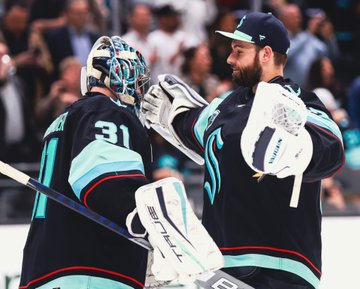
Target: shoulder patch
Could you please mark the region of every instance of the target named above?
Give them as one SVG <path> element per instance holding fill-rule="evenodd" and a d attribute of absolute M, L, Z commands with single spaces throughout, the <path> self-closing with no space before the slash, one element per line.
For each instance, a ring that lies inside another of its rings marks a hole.
<path fill-rule="evenodd" d="M 206 128 L 207 131 L 208 129 L 213 123 L 217 116 L 219 115 L 220 111 L 221 110 L 216 109 L 218 110 L 215 110 L 211 116 L 210 116 L 208 120 L 208 124 Z"/>

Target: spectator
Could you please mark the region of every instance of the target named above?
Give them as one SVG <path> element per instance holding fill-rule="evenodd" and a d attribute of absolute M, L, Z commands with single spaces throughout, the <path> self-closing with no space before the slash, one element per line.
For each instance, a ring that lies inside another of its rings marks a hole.
<path fill-rule="evenodd" d="M 181 29 L 187 33 L 191 34 L 195 37 L 201 42 L 207 42 L 208 40 L 207 26 L 209 26 L 214 20 L 216 16 L 217 12 L 216 0 L 183 0 L 176 2 L 177 6 L 182 11 L 182 24 Z"/>
<path fill-rule="evenodd" d="M 23 83 L 14 73 L 14 63 L 9 54 L 9 50 L 5 43 L 0 43 L 0 129 L 0 160 L 7 162 L 27 162 L 37 160 L 40 144 L 36 137 L 34 121 L 29 111 L 26 94 L 27 90 Z"/>
<path fill-rule="evenodd" d="M 277 14 L 279 10 L 286 2 L 286 0 L 266 0 L 261 2 L 263 2 L 262 9 L 262 11 L 269 13 L 269 12 L 277 16 Z"/>
<path fill-rule="evenodd" d="M 308 80 L 308 88 L 312 90 L 317 89 L 328 90 L 333 96 L 342 107 L 346 101 L 346 95 L 344 87 L 343 89 L 344 84 L 339 81 L 335 73 L 335 68 L 332 61 L 328 57 L 324 57 L 314 60 L 310 67 L 309 71 Z"/>
<path fill-rule="evenodd" d="M 44 129 L 49 126 L 51 122 L 63 112 L 67 106 L 79 99 L 81 95 L 80 82 L 80 74 L 82 65 L 78 59 L 74 57 L 66 57 L 61 61 L 59 71 L 60 69 L 60 75 L 58 80 L 52 83 L 50 93 L 46 97 L 41 100 L 36 108 L 35 114 L 40 130 Z"/>
<path fill-rule="evenodd" d="M 181 23 L 180 12 L 171 5 L 166 5 L 155 8 L 154 12 L 158 22 L 158 28 L 149 34 L 149 44 L 155 47 L 156 58 L 152 64 L 151 73 L 152 82 L 157 82 L 157 76 L 165 72 L 179 75 L 182 58 L 182 54 L 185 49 L 198 44 L 198 41 L 191 35 L 179 29 Z"/>
<path fill-rule="evenodd" d="M 344 210 L 345 206 L 348 213 L 355 211 L 357 214 L 360 210 L 360 184 L 359 180 L 360 174 L 360 129 L 352 124 L 350 119 L 345 109 L 339 107 L 339 106 L 331 92 L 323 88 L 318 88 L 314 90 L 320 99 L 325 105 L 330 112 L 334 120 L 338 125 L 342 133 L 344 143 L 345 157 L 345 164 L 341 171 L 335 176 L 326 180 L 323 184 L 324 194 L 325 200 L 339 210 Z"/>
<path fill-rule="evenodd" d="M 202 96 L 209 102 L 232 88 L 232 82 L 225 80 L 221 82 L 215 74 L 211 74 L 212 60 L 208 46 L 204 44 L 194 47 L 188 48 L 184 53 L 184 61 L 181 68 L 182 78 L 185 82 Z"/>
<path fill-rule="evenodd" d="M 306 11 L 306 16 L 309 18 L 307 28 L 310 33 L 317 36 L 319 39 L 325 43 L 328 49 L 328 55 L 331 60 L 334 61 L 338 59 L 340 55 L 340 53 L 337 41 L 335 34 L 334 27 L 330 19 L 322 9 L 316 8 L 307 8 Z"/>
<path fill-rule="evenodd" d="M 289 78 L 296 82 L 301 86 L 306 86 L 310 66 L 313 61 L 319 57 L 328 56 L 328 50 L 326 45 L 313 34 L 309 31 L 304 31 L 302 28 L 302 24 L 303 20 L 300 8 L 295 4 L 284 4 L 279 11 L 279 19 L 283 22 L 289 33 L 291 45 L 288 54 L 288 59 L 284 71 L 285 77 Z"/>
<path fill-rule="evenodd" d="M 91 13 L 92 14 L 90 28 L 97 33 L 102 35 L 107 34 L 108 27 L 108 19 L 110 14 L 110 10 L 106 4 L 107 0 L 88 0 Z"/>
<path fill-rule="evenodd" d="M 66 25 L 59 28 L 53 29 L 48 31 L 45 36 L 45 39 L 51 53 L 52 60 L 55 68 L 55 80 L 58 76 L 58 70 L 61 60 L 68 56 L 75 56 L 81 61 L 82 65 L 86 65 L 86 60 L 93 44 L 99 36 L 87 28 L 89 21 L 89 5 L 87 0 L 69 0 L 65 8 L 65 13 Z"/>
<path fill-rule="evenodd" d="M 360 199 L 360 185 L 359 181 L 360 171 L 360 132 L 359 128 L 353 125 L 346 110 L 340 107 L 342 98 L 336 99 L 334 93 L 337 93 L 333 85 L 336 81 L 335 72 L 330 59 L 326 58 L 315 60 L 310 68 L 309 81 L 309 89 L 313 90 L 331 114 L 334 120 L 340 128 L 343 138 L 345 154 L 345 165 L 336 176 L 325 179 L 323 183 L 323 197 L 325 202 L 324 211 L 331 211 L 329 205 L 334 207 L 339 211 L 345 211 L 349 212 L 360 209 L 360 203 L 356 205 Z"/>
<path fill-rule="evenodd" d="M 347 111 L 349 112 L 349 116 L 354 125 L 355 125 L 360 128 L 360 76 L 357 76 L 352 82 L 349 88 L 347 96 Z"/>
<path fill-rule="evenodd" d="M 30 96 L 28 102 L 31 107 L 32 112 L 38 100 L 42 97 L 44 92 L 48 87 L 49 78 L 53 68 L 49 51 L 41 35 L 34 31 L 30 30 L 28 23 L 29 14 L 28 5 L 25 0 L 17 0 L 10 3 L 3 19 L 3 37 L 9 49 L 9 53 L 12 57 L 17 70 L 17 75 L 22 79 L 29 90 L 28 96 Z"/>
<path fill-rule="evenodd" d="M 325 57 L 324 58 L 316 59 L 311 65 L 308 80 L 308 89 L 313 91 L 319 98 L 331 114 L 341 130 L 341 120 L 338 116 L 340 111 L 338 101 L 337 103 L 332 92 L 332 86 L 335 81 L 335 75 L 331 60 Z M 334 177 L 330 177 L 323 180 L 322 185 L 322 198 L 324 202 L 325 211 L 330 211 L 329 206 L 334 206 L 336 210 L 345 211 L 346 205 L 342 186 L 337 179 L 341 175 L 342 171 L 341 171 Z"/>
<path fill-rule="evenodd" d="M 30 9 L 30 17 L 31 29 L 40 33 L 44 33 L 50 29 L 57 28 L 65 25 L 66 21 L 64 15 L 63 15 L 65 7 L 66 1 L 62 0 L 33 0 Z"/>
<path fill-rule="evenodd" d="M 226 60 L 231 51 L 230 46 L 230 41 L 226 38 L 212 32 L 217 30 L 226 31 L 230 32 L 234 30 L 236 26 L 236 19 L 232 11 L 223 9 L 219 11 L 219 12 L 216 18 L 209 28 L 209 45 L 211 56 L 213 60 L 212 67 L 212 73 L 218 76 L 219 80 L 223 80 L 232 81 L 232 73 L 231 68 L 227 65 Z"/>
<path fill-rule="evenodd" d="M 66 7 L 66 3 L 73 0 L 29 0 L 32 2 L 31 7 L 30 14 L 31 26 L 32 30 L 42 33 L 46 32 L 50 29 L 58 28 L 66 24 L 66 17 L 65 19 L 64 14 Z M 109 9 L 105 4 L 103 0 L 88 0 L 89 8 L 92 13 L 91 24 L 91 28 L 95 31 L 102 34 L 106 33 L 107 29 L 107 19 L 109 15 Z"/>
<path fill-rule="evenodd" d="M 128 32 L 121 37 L 136 49 L 143 52 L 142 53 L 150 66 L 155 59 L 155 50 L 153 46 L 149 41 L 149 35 L 151 27 L 152 19 L 152 9 L 150 5 L 141 2 L 139 3 L 135 3 L 131 8 L 129 14 L 129 22 L 130 28 Z"/>
<path fill-rule="evenodd" d="M 245 0 L 241 1 L 235 0 L 217 0 L 218 6 L 221 7 L 226 7 L 232 10 L 237 10 L 244 9 L 249 10 L 251 7 L 252 2 L 255 2 L 253 1 Z"/>

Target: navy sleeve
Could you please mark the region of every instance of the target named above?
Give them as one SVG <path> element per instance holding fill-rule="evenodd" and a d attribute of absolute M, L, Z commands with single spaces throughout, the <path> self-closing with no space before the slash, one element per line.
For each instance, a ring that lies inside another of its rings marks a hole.
<path fill-rule="evenodd" d="M 308 113 L 307 122 L 305 126 L 306 129 L 310 134 L 313 144 L 313 155 L 310 163 L 304 174 L 304 180 L 309 182 L 332 176 L 338 172 L 342 167 L 345 161 L 343 143 L 341 131 L 337 125 L 332 119 L 329 113 L 314 93 L 308 93 L 301 99 L 303 99 L 308 109 Z"/>

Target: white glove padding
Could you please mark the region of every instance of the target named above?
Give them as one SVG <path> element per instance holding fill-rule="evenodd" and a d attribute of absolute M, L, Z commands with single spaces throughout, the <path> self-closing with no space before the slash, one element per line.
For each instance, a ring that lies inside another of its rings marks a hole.
<path fill-rule="evenodd" d="M 145 117 L 146 121 L 152 124 L 158 124 L 163 127 L 167 127 L 172 104 L 169 98 L 159 85 L 152 85 L 145 95 L 143 101 L 141 105 L 142 113 Z"/>
<path fill-rule="evenodd" d="M 193 281 L 198 275 L 209 271 L 213 271 L 223 267 L 224 263 L 223 257 L 220 251 L 192 210 L 186 196 L 185 189 L 181 181 L 175 178 L 167 178 L 141 187 L 137 190 L 135 195 L 137 208 L 141 222 L 146 229 L 149 235 L 149 240 L 154 248 L 154 262 L 152 269 L 156 280 L 176 279 L 180 284 L 186 284 Z"/>
<path fill-rule="evenodd" d="M 177 275 L 176 271 L 170 266 L 169 266 L 159 250 L 155 247 L 154 249 L 149 251 L 148 255 L 148 259 L 146 275 L 145 284 L 144 289 L 153 289 L 160 288 L 164 287 L 170 283 L 175 279 L 176 279 Z M 154 254 L 156 256 L 154 259 Z"/>
<path fill-rule="evenodd" d="M 127 215 L 126 222 L 126 226 L 128 230 L 128 231 L 132 236 L 140 238 L 144 238 L 145 237 L 147 233 L 145 228 L 143 226 L 139 218 L 136 207 L 134 210 Z"/>
<path fill-rule="evenodd" d="M 313 151 L 313 146 L 311 138 L 309 134 L 304 127 L 307 116 L 307 110 L 305 105 L 302 100 L 285 89 L 278 84 L 272 84 L 260 82 L 257 89 L 247 124 L 241 137 L 241 149 L 245 160 L 250 167 L 257 172 L 275 175 L 279 178 L 283 178 L 292 175 L 298 175 L 304 172 L 311 160 Z"/>
<path fill-rule="evenodd" d="M 195 152 L 185 146 L 175 131 L 172 124 L 175 117 L 180 114 L 192 108 L 201 107 L 208 104 L 198 93 L 174 75 L 168 74 L 158 75 L 159 83 L 160 84 L 151 86 L 147 93 L 145 95 L 141 105 L 141 112 L 145 117 L 147 127 L 151 126 L 155 130 L 169 142 L 197 163 L 201 165 L 204 163 L 203 158 Z"/>
<path fill-rule="evenodd" d="M 260 133 L 256 142 L 252 144 L 249 140 L 254 136 L 254 132 L 250 129 L 245 129 L 242 135 L 241 146 L 245 160 L 251 168 L 255 171 L 267 174 L 275 175 L 279 178 L 284 178 L 291 175 L 297 175 L 303 173 L 311 160 L 313 148 L 311 138 L 309 134 L 304 128 L 300 130 L 297 136 L 292 135 L 283 129 L 278 127 L 277 128 L 265 127 Z"/>
<path fill-rule="evenodd" d="M 195 107 L 201 107 L 208 104 L 199 94 L 180 79 L 174 75 L 168 74 L 158 75 L 159 84 L 151 86 L 147 93 L 145 95 L 142 104 L 142 113 L 144 114 L 147 121 L 153 124 L 158 124 L 168 129 L 176 115 Z"/>

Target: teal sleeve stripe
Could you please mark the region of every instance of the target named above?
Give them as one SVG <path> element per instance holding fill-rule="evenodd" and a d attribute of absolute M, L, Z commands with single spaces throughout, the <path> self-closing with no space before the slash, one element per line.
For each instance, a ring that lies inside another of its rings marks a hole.
<path fill-rule="evenodd" d="M 204 133 L 206 128 L 208 124 L 209 117 L 214 113 L 217 108 L 224 99 L 225 98 L 215 98 L 207 107 L 203 109 L 201 113 L 194 126 L 194 133 L 196 137 L 198 142 L 200 143 L 202 147 L 204 147 L 203 140 Z"/>
<path fill-rule="evenodd" d="M 106 173 L 117 172 L 123 172 L 135 170 L 140 171 L 143 173 L 143 167 L 141 163 L 135 162 L 115 162 L 117 163 L 101 164 L 93 168 L 80 178 L 73 183 L 71 185 L 77 197 L 80 199 L 80 195 L 83 188 L 87 186 L 91 181 L 102 175 Z"/>
<path fill-rule="evenodd" d="M 77 157 L 72 160 L 70 171 L 69 182 L 78 197 L 82 189 L 95 178 L 103 174 L 117 171 L 124 172 L 132 170 L 136 170 L 141 171 L 144 175 L 144 167 L 141 156 L 137 152 L 121 147 L 117 146 L 101 140 L 95 140 L 86 146 Z"/>
<path fill-rule="evenodd" d="M 315 108 L 310 108 L 307 118 L 307 121 L 327 130 L 334 134 L 338 138 L 342 141 L 342 136 L 341 132 L 336 123 L 332 120 L 323 112 L 319 110 L 313 109 Z"/>
<path fill-rule="evenodd" d="M 96 289 L 100 288 L 113 289 L 133 289 L 133 287 L 120 282 L 109 279 L 99 277 L 82 275 L 71 275 L 57 278 L 37 288 L 38 289 L 51 289 L 55 288 L 68 289 Z"/>
<path fill-rule="evenodd" d="M 300 262 L 289 259 L 270 256 L 258 254 L 247 254 L 236 256 L 224 255 L 225 263 L 225 268 L 234 267 L 249 266 L 253 266 L 265 268 L 281 270 L 289 272 L 295 274 L 304 279 L 309 283 L 316 289 L 319 287 L 320 281 L 314 273 L 307 266 Z"/>

